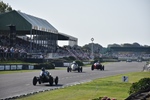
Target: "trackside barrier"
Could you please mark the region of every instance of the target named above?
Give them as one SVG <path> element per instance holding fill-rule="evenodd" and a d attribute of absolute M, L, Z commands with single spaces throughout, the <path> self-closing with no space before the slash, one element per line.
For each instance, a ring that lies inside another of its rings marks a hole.
<path fill-rule="evenodd" d="M 66 67 L 70 66 L 72 63 L 65 62 L 64 64 L 63 62 L 63 66 Z M 83 64 L 90 64 L 90 62 L 83 62 Z"/>
<path fill-rule="evenodd" d="M 17 64 L 19 65 L 15 64 L 0 64 L 0 71 L 9 70 L 25 70 L 23 69 L 29 70 L 27 69 L 31 70 L 35 68 L 34 67 L 33 65 L 25 65 Z"/>
<path fill-rule="evenodd" d="M 34 69 L 34 65 L 18 64 L 0 64 L 0 71 L 9 70 L 33 70 Z M 73 63 L 69 63 L 67 62 L 62 64 L 64 65 L 62 66 L 67 67 L 69 66 Z M 82 62 L 85 64 L 90 64 L 90 62 Z"/>
<path fill-rule="evenodd" d="M 72 64 L 70 63 L 63 63 L 63 66 L 66 67 L 70 66 Z"/>
<path fill-rule="evenodd" d="M 90 64 L 92 62 L 83 62 L 83 64 Z"/>

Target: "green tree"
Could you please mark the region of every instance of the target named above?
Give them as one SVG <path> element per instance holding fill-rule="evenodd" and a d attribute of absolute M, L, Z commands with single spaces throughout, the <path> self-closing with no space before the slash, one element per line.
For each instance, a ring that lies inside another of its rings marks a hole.
<path fill-rule="evenodd" d="M 134 48 L 135 47 L 140 47 L 140 44 L 135 42 L 135 43 L 132 44 Z"/>
<path fill-rule="evenodd" d="M 113 47 L 122 47 L 118 44 L 114 43 L 115 44 L 110 44 L 109 43 L 108 48 Z"/>
<path fill-rule="evenodd" d="M 93 52 L 95 53 L 99 53 L 103 48 L 100 44 L 96 43 L 93 43 Z M 88 43 L 90 44 L 87 44 L 82 47 L 84 50 L 89 50 L 87 51 L 91 52 L 92 43 Z"/>
<path fill-rule="evenodd" d="M 12 11 L 12 7 L 7 3 L 7 4 L 2 1 L 0 1 L 0 13 L 9 12 L 7 11 Z"/>

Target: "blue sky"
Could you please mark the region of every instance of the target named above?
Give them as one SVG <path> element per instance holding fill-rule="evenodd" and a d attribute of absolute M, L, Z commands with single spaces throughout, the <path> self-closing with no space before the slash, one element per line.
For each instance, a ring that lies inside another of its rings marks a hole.
<path fill-rule="evenodd" d="M 3 2 L 8 3 L 14 9 L 41 18 L 46 20 L 55 27 L 58 31 L 78 38 L 78 46 L 82 46 L 86 44 L 91 43 L 91 38 L 94 38 L 94 43 L 97 43 L 105 47 L 109 44 L 118 43 L 116 44 L 131 43 L 137 42 L 142 45 L 150 45 L 150 0 L 3 0 Z M 59 44 L 62 45 L 67 43 L 63 42 Z"/>

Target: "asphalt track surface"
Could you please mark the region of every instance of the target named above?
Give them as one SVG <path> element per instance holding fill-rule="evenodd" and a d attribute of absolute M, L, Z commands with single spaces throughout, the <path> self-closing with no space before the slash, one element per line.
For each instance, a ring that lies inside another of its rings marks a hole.
<path fill-rule="evenodd" d="M 142 71 L 145 62 L 117 62 L 113 63 L 107 63 L 109 64 L 105 65 L 105 69 L 104 71 L 94 70 L 92 72 L 90 67 L 83 67 L 83 71 L 82 73 L 74 72 L 69 72 L 68 74 L 67 70 L 49 70 L 54 78 L 57 76 L 59 77 L 59 81 L 57 86 L 49 86 L 49 84 L 48 83 L 40 84 L 36 83 L 38 84 L 35 86 L 32 85 L 32 80 L 34 76 L 39 76 L 40 71 L 27 72 L 10 74 L 0 74 L 0 99 L 4 99 L 21 95 L 32 93 L 38 91 L 43 91 L 48 89 L 52 89 L 59 88 L 72 85 L 81 83 L 90 81 L 97 78 L 100 78 L 114 75 L 127 73 L 130 72 L 137 72 Z"/>

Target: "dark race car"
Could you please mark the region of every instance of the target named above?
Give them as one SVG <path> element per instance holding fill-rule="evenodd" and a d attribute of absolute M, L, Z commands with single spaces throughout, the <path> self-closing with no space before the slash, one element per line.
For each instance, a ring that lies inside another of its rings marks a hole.
<path fill-rule="evenodd" d="M 104 65 L 100 64 L 102 63 L 97 62 L 93 64 L 92 63 L 91 70 L 97 69 L 98 70 L 104 70 Z"/>
<path fill-rule="evenodd" d="M 53 84 L 54 82 L 56 86 L 58 83 L 58 76 L 55 77 L 57 78 L 53 78 L 52 75 L 50 75 L 48 71 L 46 71 L 47 75 L 41 74 L 43 75 L 38 77 L 34 76 L 33 81 L 33 83 L 34 87 L 37 83 L 38 81 L 39 84 L 44 83 L 49 83 L 50 86 L 54 85 Z"/>

